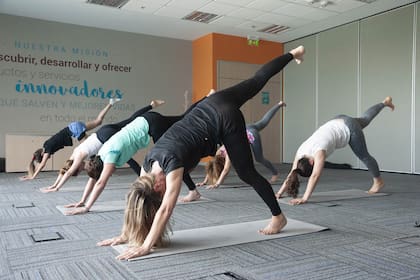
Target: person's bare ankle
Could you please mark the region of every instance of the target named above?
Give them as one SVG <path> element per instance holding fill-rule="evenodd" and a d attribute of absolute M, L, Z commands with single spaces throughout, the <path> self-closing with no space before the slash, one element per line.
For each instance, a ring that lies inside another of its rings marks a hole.
<path fill-rule="evenodd" d="M 280 213 L 280 214 L 276 216 L 272 216 L 270 223 L 263 229 L 259 230 L 260 233 L 265 235 L 276 234 L 280 232 L 286 225 L 287 224 L 287 220 L 283 213 Z"/>
<path fill-rule="evenodd" d="M 201 198 L 201 194 L 196 190 L 192 191 L 189 191 L 189 193 L 187 195 L 180 199 L 181 202 L 190 202 L 198 200 Z"/>
<path fill-rule="evenodd" d="M 305 52 L 305 48 L 302 46 L 298 46 L 290 51 L 290 54 L 292 54 L 294 59 L 295 59 L 296 63 L 299 64 L 303 61 L 303 56 Z"/>
<path fill-rule="evenodd" d="M 271 180 L 270 178 L 270 183 L 275 183 L 277 181 L 278 177 L 278 175 L 272 175 Z"/>
<path fill-rule="evenodd" d="M 384 105 L 388 107 L 393 111 L 395 108 L 394 104 L 392 102 L 392 97 L 389 96 L 385 98 L 383 102 Z"/>
<path fill-rule="evenodd" d="M 383 180 L 381 179 L 375 179 L 373 184 L 369 191 L 368 192 L 369 194 L 373 194 L 377 193 L 383 188 L 385 184 Z"/>

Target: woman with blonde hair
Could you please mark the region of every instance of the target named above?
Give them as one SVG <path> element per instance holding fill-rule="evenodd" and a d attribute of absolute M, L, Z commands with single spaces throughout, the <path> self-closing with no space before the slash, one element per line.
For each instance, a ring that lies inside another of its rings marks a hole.
<path fill-rule="evenodd" d="M 99 246 L 108 245 L 110 244 L 115 245 L 126 243 L 133 246 L 141 246 L 145 240 L 153 224 L 154 217 L 161 206 L 162 200 L 162 195 L 159 193 L 153 190 L 154 180 L 152 176 L 146 176 L 138 177 L 131 187 L 130 190 L 126 196 L 126 206 L 124 214 L 124 222 L 120 236 L 97 243 Z M 164 246 L 168 240 L 168 233 L 171 231 L 169 223 L 162 233 L 157 239 L 154 246 L 160 247 Z"/>
<path fill-rule="evenodd" d="M 299 63 L 303 60 L 304 48 L 300 46 L 283 55 L 273 59 L 261 67 L 254 76 L 229 88 L 216 92 L 201 102 L 182 119 L 169 128 L 149 152 L 146 156 L 142 167 L 141 176 L 152 175 L 154 179 L 152 183 L 153 191 L 162 194 L 162 203 L 154 217 L 152 225 L 142 245 L 132 246 L 116 257 L 122 260 L 149 254 L 152 249 L 164 232 L 176 204 L 181 189 L 183 174 L 193 169 L 199 162 L 202 157 L 214 155 L 218 144 L 224 144 L 229 154 L 232 164 L 241 180 L 252 186 L 269 208 L 272 215 L 268 225 L 259 231 L 262 234 L 274 234 L 280 232 L 286 225 L 287 221 L 280 208 L 270 183 L 256 171 L 246 133 L 244 118 L 240 108 L 244 103 L 256 95 L 261 90 L 271 77 L 280 72 L 288 63 L 294 59 Z M 122 240 L 122 236 L 97 244 L 102 246 L 111 245 L 114 240 Z M 138 228 L 134 230 L 144 230 Z M 144 199 L 148 199 L 147 195 Z"/>
<path fill-rule="evenodd" d="M 259 132 L 266 127 L 278 110 L 282 107 L 286 105 L 282 100 L 266 112 L 266 113 L 261 120 L 255 123 L 246 125 L 247 138 L 256 161 L 266 167 L 272 174 L 270 181 L 270 183 L 274 183 L 278 177 L 278 171 L 270 161 L 264 157 L 262 145 L 261 137 Z M 221 185 L 231 169 L 231 162 L 224 146 L 221 146 L 217 151 L 215 157 L 208 162 L 206 166 L 206 176 L 204 180 L 196 185 L 198 186 L 202 186 L 209 183 L 208 189 L 217 188 Z"/>
<path fill-rule="evenodd" d="M 367 110 L 361 117 L 357 118 L 350 117 L 346 115 L 340 115 L 329 121 L 324 124 L 313 133 L 298 149 L 290 172 L 277 193 L 277 198 L 281 198 L 284 193 L 288 193 L 293 199 L 289 203 L 293 205 L 303 204 L 307 202 L 315 188 L 324 167 L 326 158 L 330 155 L 337 149 L 342 148 L 349 145 L 354 153 L 366 166 L 373 176 L 373 183 L 368 193 L 378 193 L 384 186 L 384 182 L 381 177 L 377 161 L 369 153 L 367 147 L 363 130 L 379 113 L 383 108 L 388 107 L 393 111 L 394 107 L 391 97 L 386 97 L 383 102 L 374 105 Z M 300 185 L 298 175 L 309 178 L 305 192 L 302 198 L 297 198 L 298 193 L 298 189 Z"/>
<path fill-rule="evenodd" d="M 28 174 L 19 178 L 22 180 L 31 180 L 35 178 L 42 170 L 45 166 L 49 158 L 56 152 L 66 146 L 73 146 L 73 138 L 79 141 L 83 141 L 87 137 L 86 132 L 95 128 L 102 124 L 103 120 L 105 116 L 114 104 L 121 100 L 111 98 L 105 108 L 101 110 L 95 120 L 84 123 L 82 122 L 71 122 L 68 126 L 64 128 L 44 142 L 43 148 L 37 149 L 34 153 L 28 167 Z"/>
<path fill-rule="evenodd" d="M 128 118 L 118 123 L 108 124 L 101 127 L 78 146 L 74 149 L 72 154 L 60 171 L 58 176 L 53 185 L 39 189 L 45 193 L 58 191 L 67 181 L 72 176 L 77 176 L 80 171 L 84 170 L 85 160 L 97 154 L 99 150 L 107 140 L 108 140 L 125 126 L 136 118 L 156 107 L 164 104 L 164 100 L 152 100 L 149 106 L 147 106 L 138 110 Z M 140 167 L 136 161 L 130 158 L 127 162 L 130 167 L 139 175 L 140 173 Z"/>

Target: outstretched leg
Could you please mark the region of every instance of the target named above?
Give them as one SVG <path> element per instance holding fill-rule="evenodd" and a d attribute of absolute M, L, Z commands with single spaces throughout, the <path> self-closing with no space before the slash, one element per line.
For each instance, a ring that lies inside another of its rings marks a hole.
<path fill-rule="evenodd" d="M 379 168 L 376 160 L 369 154 L 366 143 L 365 137 L 363 133 L 362 129 L 359 123 L 355 121 L 351 121 L 351 118 L 345 120 L 346 123 L 350 130 L 351 134 L 349 144 L 352 150 L 355 154 L 365 165 L 373 176 L 373 184 L 370 189 L 368 193 L 375 193 L 380 191 L 384 186 L 384 182 L 380 175 Z"/>
<path fill-rule="evenodd" d="M 273 183 L 277 180 L 278 176 L 278 172 L 271 162 L 264 157 L 262 145 L 261 140 L 261 138 L 257 130 L 254 129 L 249 127 L 248 126 L 248 130 L 252 133 L 254 138 L 252 143 L 250 143 L 255 160 L 263 165 L 268 169 L 271 171 L 272 175 L 270 182 Z"/>
<path fill-rule="evenodd" d="M 265 85 L 271 77 L 278 73 L 293 59 L 297 61 L 302 61 L 305 51 L 303 46 L 299 46 L 288 53 L 278 57 L 265 64 L 257 71 L 253 77 L 209 96 L 208 100 L 213 103 L 219 108 L 226 106 L 232 106 L 239 108 L 247 101 L 255 96 Z"/>
<path fill-rule="evenodd" d="M 393 111 L 395 107 L 393 103 L 392 102 L 392 98 L 388 96 L 389 97 L 386 97 L 382 103 L 379 103 L 374 105 L 364 112 L 364 114 L 360 117 L 359 118 L 355 118 L 360 124 L 363 130 L 368 124 L 369 125 L 371 121 L 375 118 L 384 107 L 389 107 Z"/>
<path fill-rule="evenodd" d="M 268 111 L 266 113 L 261 120 L 260 120 L 252 125 L 256 130 L 260 131 L 265 128 L 274 116 L 275 114 L 280 108 L 281 107 L 285 106 L 285 102 L 281 101 L 279 103 L 274 106 Z"/>
<path fill-rule="evenodd" d="M 111 108 L 115 102 L 113 99 L 110 99 L 109 105 L 108 103 L 105 108 L 101 110 L 95 120 L 90 121 L 86 123 L 86 131 L 92 130 L 102 124 L 103 120 L 105 116 Z"/>
<path fill-rule="evenodd" d="M 377 161 L 369 154 L 366 143 L 365 137 L 363 133 L 362 129 L 368 125 L 371 121 L 384 107 L 389 107 L 393 111 L 395 107 L 392 101 L 392 97 L 386 97 L 384 101 L 375 105 L 371 107 L 365 112 L 361 118 L 353 118 L 342 116 L 346 124 L 350 131 L 350 139 L 349 144 L 352 150 L 355 154 L 365 165 L 371 173 L 373 177 L 373 184 L 368 192 L 371 193 L 376 193 L 380 191 L 384 186 L 384 182 L 380 175 L 380 173 Z"/>

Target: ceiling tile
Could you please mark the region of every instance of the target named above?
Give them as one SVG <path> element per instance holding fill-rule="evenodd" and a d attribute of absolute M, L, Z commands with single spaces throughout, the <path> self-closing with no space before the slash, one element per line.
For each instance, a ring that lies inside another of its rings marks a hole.
<path fill-rule="evenodd" d="M 301 18 L 294 18 L 296 19 L 292 19 L 288 21 L 287 22 L 287 26 L 291 27 L 291 29 L 301 27 L 306 25 L 314 21 L 312 20 Z"/>
<path fill-rule="evenodd" d="M 211 22 L 210 24 L 222 25 L 226 26 L 230 26 L 235 27 L 243 23 L 248 20 L 233 17 L 229 16 L 223 16 Z"/>
<path fill-rule="evenodd" d="M 156 3 L 148 1 L 132 0 L 130 0 L 128 3 L 121 8 L 123 10 L 139 12 L 146 13 L 150 13 L 150 14 L 154 13 L 159 9 L 165 4 L 164 2 L 168 2 L 169 1 L 165 1 L 160 3 Z"/>
<path fill-rule="evenodd" d="M 162 8 L 155 12 L 155 15 L 164 16 L 169 17 L 178 18 L 180 19 L 194 11 L 194 9 L 190 9 L 174 7 L 163 6 Z"/>
<path fill-rule="evenodd" d="M 172 0 L 166 5 L 169 7 L 185 8 L 187 9 L 200 10 L 200 8 L 212 2 L 212 0 Z"/>
<path fill-rule="evenodd" d="M 305 15 L 305 18 L 311 20 L 320 20 L 325 19 L 329 17 L 332 17 L 338 15 L 338 14 L 339 13 L 330 11 L 323 9 L 316 9 L 316 11 L 309 13 Z"/>
<path fill-rule="evenodd" d="M 288 4 L 289 3 L 284 1 L 278 0 L 255 0 L 246 6 L 249 8 L 256 9 L 264 11 L 271 11 L 275 9 L 277 9 Z"/>
<path fill-rule="evenodd" d="M 243 7 L 256 0 L 215 0 L 213 1 L 227 4 L 229 4 Z"/>
<path fill-rule="evenodd" d="M 270 23 L 265 22 L 249 21 L 245 21 L 245 22 L 237 26 L 237 27 L 249 30 L 258 31 L 258 30 L 266 27 L 270 25 Z"/>
<path fill-rule="evenodd" d="M 353 9 L 358 8 L 365 5 L 370 5 L 359 1 L 345 0 L 335 0 L 335 1 L 328 5 L 325 9 L 338 12 L 345 12 Z"/>
<path fill-rule="evenodd" d="M 288 22 L 297 20 L 296 19 L 296 17 L 294 17 L 283 15 L 271 13 L 266 13 L 254 19 L 257 21 L 271 23 L 271 24 L 284 25 L 288 26 Z"/>
<path fill-rule="evenodd" d="M 254 9 L 244 8 L 240 8 L 236 10 L 235 10 L 227 15 L 239 18 L 252 20 L 261 15 L 265 12 L 257 10 Z"/>
<path fill-rule="evenodd" d="M 277 9 L 272 10 L 273 13 L 277 13 L 296 17 L 303 17 L 307 14 L 312 13 L 317 11 L 317 9 L 315 8 L 302 5 L 294 4 L 291 3 Z"/>
<path fill-rule="evenodd" d="M 236 6 L 223 3 L 219 2 L 214 2 L 214 1 L 206 5 L 201 8 L 201 11 L 215 14 L 222 15 L 226 15 L 231 12 L 237 9 L 238 7 Z"/>

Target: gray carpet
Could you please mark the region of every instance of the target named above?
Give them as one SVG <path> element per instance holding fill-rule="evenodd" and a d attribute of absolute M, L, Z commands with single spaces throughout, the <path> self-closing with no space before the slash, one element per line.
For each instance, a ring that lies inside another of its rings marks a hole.
<path fill-rule="evenodd" d="M 81 192 L 72 191 L 41 194 L 38 189 L 52 183 L 56 177 L 56 172 L 42 172 L 39 179 L 23 182 L 18 181 L 19 174 L 0 173 L 0 280 L 21 279 L 220 279 L 245 279 L 249 280 L 270 279 L 420 279 L 420 228 L 415 226 L 415 222 L 420 220 L 420 176 L 394 173 L 382 173 L 386 185 L 383 191 L 391 195 L 366 199 L 358 198 L 296 206 L 281 204 L 281 208 L 288 218 L 328 227 L 327 231 L 248 243 L 129 262 L 115 260 L 117 252 L 111 248 L 96 247 L 97 241 L 120 234 L 123 218 L 123 211 L 104 212 L 78 216 L 63 216 L 55 206 L 80 200 Z M 253 189 L 232 175 L 227 183 L 245 186 L 241 188 L 221 188 L 214 190 L 199 189 L 201 194 L 214 202 L 176 206 L 170 222 L 174 231 L 186 230 L 269 219 L 269 210 Z M 351 189 L 367 190 L 372 181 L 368 172 L 363 170 L 330 170 L 326 169 L 317 187 L 318 192 L 341 191 Z M 118 187 L 105 189 L 99 201 L 123 200 L 129 185 L 135 178 L 131 170 L 121 168 L 108 182 Z M 42 242 L 34 242 L 30 235 L 37 234 L 50 234 L 59 233 L 64 239 Z M 272 187 L 276 192 L 291 166 L 279 164 L 280 180 Z M 85 186 L 87 179 L 85 174 L 71 179 L 69 186 Z M 193 174 L 196 182 L 202 179 L 203 170 L 200 166 Z M 257 169 L 268 179 L 270 175 L 262 167 L 257 165 Z M 302 180 L 300 193 L 304 192 L 306 182 Z M 184 185 L 181 196 L 188 191 Z"/>

